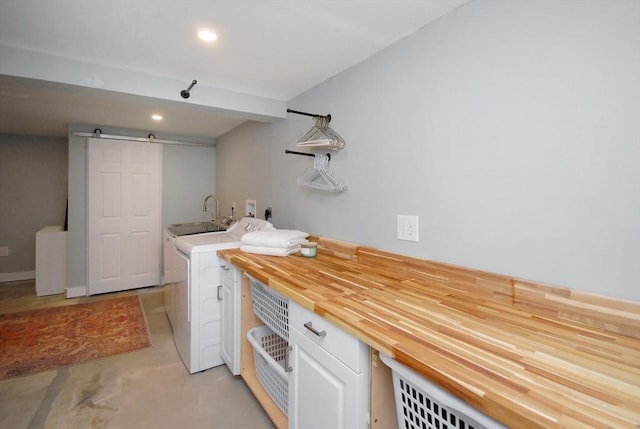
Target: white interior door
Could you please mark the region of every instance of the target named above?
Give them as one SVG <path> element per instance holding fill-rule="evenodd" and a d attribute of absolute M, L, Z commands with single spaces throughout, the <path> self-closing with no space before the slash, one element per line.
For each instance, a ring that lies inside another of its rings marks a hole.
<path fill-rule="evenodd" d="M 159 285 L 160 277 L 161 234 L 161 145 L 129 141 L 88 138 L 87 186 L 88 216 L 87 223 L 88 231 L 87 235 L 88 291 L 90 295 L 155 285 Z"/>

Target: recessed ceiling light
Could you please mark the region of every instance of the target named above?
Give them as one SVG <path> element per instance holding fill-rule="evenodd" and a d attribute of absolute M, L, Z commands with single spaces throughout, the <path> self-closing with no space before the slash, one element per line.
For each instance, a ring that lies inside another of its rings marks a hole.
<path fill-rule="evenodd" d="M 159 121 L 163 119 L 164 118 L 160 115 L 158 114 L 154 114 L 150 117 L 154 120 Z"/>
<path fill-rule="evenodd" d="M 214 31 L 210 29 L 203 28 L 198 30 L 197 34 L 200 39 L 206 42 L 212 42 L 217 40 L 217 35 Z"/>

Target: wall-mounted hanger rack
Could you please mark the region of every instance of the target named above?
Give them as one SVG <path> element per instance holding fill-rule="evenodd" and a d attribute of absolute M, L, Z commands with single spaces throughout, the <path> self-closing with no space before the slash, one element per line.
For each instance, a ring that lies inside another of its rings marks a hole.
<path fill-rule="evenodd" d="M 291 154 L 300 155 L 304 156 L 315 157 L 316 155 L 312 153 L 308 153 L 295 151 L 289 150 L 285 150 L 285 154 Z M 331 155 L 332 154 L 328 153 L 327 152 L 326 157 L 327 155 L 329 162 L 331 158 Z"/>
<path fill-rule="evenodd" d="M 308 189 L 316 191 L 335 192 L 343 192 L 347 190 L 346 184 L 336 177 L 329 167 L 329 162 L 331 158 L 330 154 L 311 153 L 285 150 L 285 154 L 291 154 L 314 157 L 314 166 L 297 179 L 298 184 Z M 286 112 L 312 117 L 315 119 L 315 125 L 303 136 L 298 141 L 296 146 L 303 148 L 314 150 L 327 150 L 325 149 L 337 150 L 343 148 L 345 143 L 338 133 L 331 129 L 328 124 L 331 120 L 331 114 L 321 115 L 293 110 L 288 108 Z"/>
<path fill-rule="evenodd" d="M 345 144 L 345 142 L 339 134 L 332 129 L 329 125 L 331 118 L 331 114 L 321 115 L 293 110 L 287 108 L 287 112 L 313 117 L 315 120 L 315 125 L 303 136 L 298 140 L 297 145 L 299 147 L 305 147 L 311 149 L 326 149 L 337 150 L 343 148 Z"/>

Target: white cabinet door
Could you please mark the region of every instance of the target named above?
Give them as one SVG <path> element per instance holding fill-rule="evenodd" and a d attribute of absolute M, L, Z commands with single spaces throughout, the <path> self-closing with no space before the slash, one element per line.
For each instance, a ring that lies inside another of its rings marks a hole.
<path fill-rule="evenodd" d="M 309 339 L 294 327 L 290 332 L 290 343 L 293 348 L 291 358 L 292 371 L 289 377 L 289 404 L 288 409 L 289 429 L 363 429 L 368 427 L 367 416 L 367 380 L 364 374 L 356 374 L 321 347 Z"/>
<path fill-rule="evenodd" d="M 239 274 L 238 269 L 227 263 L 221 264 L 222 274 L 222 343 L 221 354 L 224 361 L 231 372 L 235 375 L 239 375 L 241 371 L 240 340 L 240 295 Z"/>
<path fill-rule="evenodd" d="M 136 142 L 88 138 L 87 195 L 87 250 L 88 294 L 96 294 L 157 285 L 160 279 L 161 229 L 161 208 L 160 145 Z"/>
<path fill-rule="evenodd" d="M 220 266 L 221 262 L 215 250 L 198 253 L 191 253 L 191 303 L 192 361 L 190 368 L 191 372 L 201 371 L 216 366 L 225 364 L 221 355 L 222 339 L 222 329 L 221 325 L 222 313 L 222 295 Z"/>

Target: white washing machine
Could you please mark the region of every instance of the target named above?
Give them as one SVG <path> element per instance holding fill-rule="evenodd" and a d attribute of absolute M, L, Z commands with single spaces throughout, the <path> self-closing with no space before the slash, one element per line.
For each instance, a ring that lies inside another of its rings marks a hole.
<path fill-rule="evenodd" d="M 216 255 L 218 250 L 241 247 L 241 236 L 248 232 L 273 228 L 272 223 L 259 219 L 244 217 L 225 232 L 210 233 L 176 237 L 174 242 L 176 255 L 174 259 L 173 282 L 169 285 L 172 298 L 170 311 L 173 315 L 172 325 L 175 344 L 183 362 L 190 373 L 198 372 L 224 363 L 221 354 L 222 339 L 221 324 L 222 311 L 221 270 L 222 260 Z"/>

